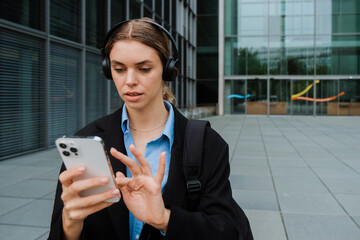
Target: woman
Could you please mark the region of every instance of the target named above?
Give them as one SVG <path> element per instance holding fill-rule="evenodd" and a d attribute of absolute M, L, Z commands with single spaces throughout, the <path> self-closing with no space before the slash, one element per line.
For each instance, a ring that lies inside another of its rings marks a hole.
<path fill-rule="evenodd" d="M 187 120 L 172 104 L 174 97 L 167 87 L 165 82 L 176 68 L 176 57 L 170 57 L 169 33 L 148 18 L 123 22 L 110 30 L 105 40 L 104 55 L 105 75 L 113 79 L 119 94 L 125 103 L 119 110 L 90 124 L 76 133 L 81 136 L 99 136 L 104 140 L 107 150 L 111 154 L 110 159 L 122 197 L 120 202 L 113 204 L 104 201 L 120 194 L 117 189 L 83 198 L 78 193 L 89 188 L 107 184 L 108 179 L 96 178 L 73 182 L 73 178 L 82 174 L 87 170 L 83 167 L 66 170 L 62 165 L 56 195 L 49 239 L 202 239 L 252 239 L 251 231 L 246 217 L 242 211 L 235 211 L 238 207 L 232 198 L 229 179 L 228 145 L 215 131 L 208 127 L 205 134 L 204 153 L 200 178 L 204 188 L 196 211 L 187 211 L 186 186 L 183 174 L 182 156 L 185 131 Z"/>

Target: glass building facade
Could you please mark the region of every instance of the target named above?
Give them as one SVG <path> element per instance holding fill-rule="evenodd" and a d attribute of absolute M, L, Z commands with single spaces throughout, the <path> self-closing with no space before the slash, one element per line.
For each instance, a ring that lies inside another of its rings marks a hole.
<path fill-rule="evenodd" d="M 223 113 L 228 114 L 312 115 L 330 115 L 351 116 L 360 115 L 360 1 L 356 0 L 220 0 L 224 7 L 224 12 L 220 14 L 223 20 L 223 44 L 218 46 L 223 49 L 223 55 L 218 57 L 224 61 L 223 70 L 219 75 L 225 90 L 219 94 L 219 104 L 223 104 Z"/>
<path fill-rule="evenodd" d="M 170 31 L 178 45 L 181 62 L 181 70 L 179 76 L 170 86 L 173 90 L 180 108 L 195 106 L 196 86 L 195 82 L 196 48 L 196 1 L 174 0 L 147 0 L 143 1 L 131 0 L 28 0 L 1 0 L 0 5 L 0 160 L 33 151 L 45 149 L 52 147 L 56 138 L 66 135 L 71 135 L 82 126 L 116 110 L 122 103 L 112 82 L 105 79 L 102 72 L 100 51 L 107 29 L 119 22 L 132 18 L 150 17 L 156 20 Z"/>

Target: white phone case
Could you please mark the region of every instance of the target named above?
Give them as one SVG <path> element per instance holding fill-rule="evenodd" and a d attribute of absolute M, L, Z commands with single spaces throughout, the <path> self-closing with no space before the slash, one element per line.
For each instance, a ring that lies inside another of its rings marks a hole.
<path fill-rule="evenodd" d="M 59 151 L 63 161 L 67 169 L 75 167 L 85 166 L 86 169 L 84 174 L 74 179 L 74 181 L 96 177 L 106 177 L 109 179 L 109 183 L 106 185 L 97 187 L 83 191 L 79 194 L 82 196 L 88 196 L 94 194 L 102 193 L 108 190 L 117 188 L 115 182 L 115 178 L 109 158 L 105 149 L 104 144 L 101 138 L 96 136 L 88 137 L 67 137 L 65 136 L 56 140 L 56 146 Z M 121 199 L 117 196 L 106 201 L 108 202 L 117 202 Z"/>

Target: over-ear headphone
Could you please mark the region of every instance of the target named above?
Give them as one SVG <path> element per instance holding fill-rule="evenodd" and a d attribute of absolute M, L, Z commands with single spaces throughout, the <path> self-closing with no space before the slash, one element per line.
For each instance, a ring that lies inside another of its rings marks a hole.
<path fill-rule="evenodd" d="M 121 22 L 117 24 L 109 30 L 105 37 L 105 39 L 103 47 L 101 50 L 102 58 L 102 64 L 104 75 L 105 75 L 107 79 L 112 80 L 111 67 L 109 56 L 108 57 L 105 53 L 105 47 L 110 38 L 116 30 L 122 26 L 124 24 L 130 21 L 137 20 L 149 23 L 157 27 L 166 34 L 169 40 L 170 40 L 174 50 L 175 50 L 173 56 L 170 56 L 163 64 L 163 80 L 167 81 L 171 81 L 175 79 L 178 73 L 179 67 L 179 62 L 178 49 L 176 43 L 174 39 L 168 31 L 162 26 L 155 22 L 150 21 L 145 19 L 132 19 L 134 20 L 129 20 Z"/>

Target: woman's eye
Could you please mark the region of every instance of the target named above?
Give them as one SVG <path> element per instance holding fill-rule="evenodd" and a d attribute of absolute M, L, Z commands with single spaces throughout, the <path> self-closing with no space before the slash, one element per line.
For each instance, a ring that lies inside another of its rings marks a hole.
<path fill-rule="evenodd" d="M 119 73 L 123 72 L 125 70 L 122 68 L 115 68 L 114 70 Z"/>
<path fill-rule="evenodd" d="M 140 72 L 141 71 L 145 73 L 149 72 L 151 69 L 152 68 L 140 68 Z"/>

